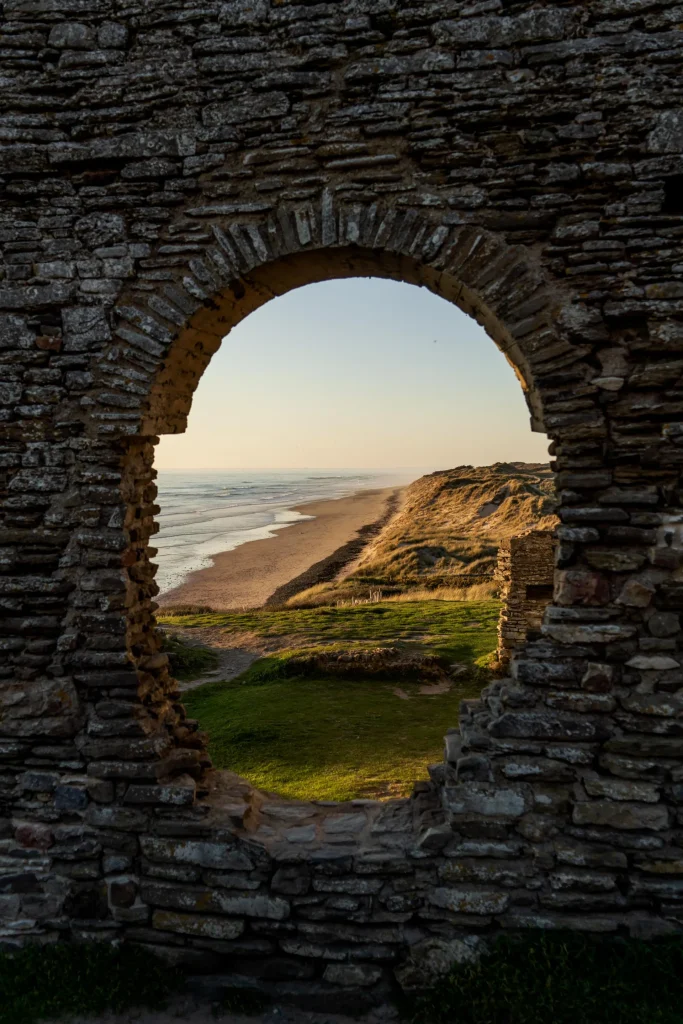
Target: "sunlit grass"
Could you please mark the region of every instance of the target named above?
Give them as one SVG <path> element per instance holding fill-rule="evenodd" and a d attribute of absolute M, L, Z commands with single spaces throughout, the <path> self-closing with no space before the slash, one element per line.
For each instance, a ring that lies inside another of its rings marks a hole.
<path fill-rule="evenodd" d="M 420 683 L 402 681 L 395 684 L 377 680 L 352 680 L 326 677 L 251 679 L 249 671 L 242 677 L 229 683 L 209 683 L 187 694 L 184 701 L 191 716 L 197 718 L 210 735 L 210 753 L 216 767 L 228 769 L 248 778 L 255 786 L 290 798 L 340 800 L 379 795 L 408 795 L 415 780 L 427 777 L 426 765 L 443 759 L 443 736 L 447 728 L 457 724 L 460 700 L 479 694 L 480 681 L 471 678 L 443 694 L 427 696 L 420 693 Z"/>
<path fill-rule="evenodd" d="M 316 608 L 215 612 L 199 612 L 183 615 L 173 614 L 171 610 L 160 617 L 165 626 L 190 628 L 197 627 L 213 627 L 225 634 L 252 634 L 282 648 L 312 646 L 331 643 L 353 645 L 394 644 L 441 654 L 454 660 L 474 662 L 490 653 L 496 646 L 496 632 L 500 603 L 495 600 L 460 602 L 428 600 L 418 601 L 385 602 L 348 606 L 325 606 Z"/>
<path fill-rule="evenodd" d="M 444 732 L 457 725 L 460 700 L 479 695 L 485 674 L 482 669 L 495 649 L 499 602 L 468 602 L 424 601 L 307 609 L 262 610 L 251 612 L 202 613 L 165 620 L 183 628 L 213 626 L 226 633 L 249 634 L 269 640 L 279 651 L 255 663 L 245 674 L 230 682 L 211 682 L 189 692 L 183 697 L 189 714 L 210 734 L 210 753 L 216 767 L 235 771 L 258 787 L 290 798 L 340 800 L 369 796 L 408 795 L 415 780 L 427 777 L 427 764 L 442 761 Z M 294 676 L 286 667 L 295 646 L 299 653 L 314 649 L 355 650 L 388 645 L 408 652 L 438 654 L 462 669 L 447 693 L 420 693 L 421 682 L 412 678 L 351 678 L 319 673 Z"/>

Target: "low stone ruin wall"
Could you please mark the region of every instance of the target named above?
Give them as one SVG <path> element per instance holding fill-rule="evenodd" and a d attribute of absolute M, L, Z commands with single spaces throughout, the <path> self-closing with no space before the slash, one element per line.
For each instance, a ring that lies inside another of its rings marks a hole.
<path fill-rule="evenodd" d="M 559 834 L 578 769 L 570 764 L 585 758 L 585 745 L 545 744 L 542 762 L 511 752 L 500 766 L 508 781 L 493 783 L 484 756 L 462 755 L 462 733 L 454 728 L 446 738 L 446 762 L 430 767 L 431 781 L 416 783 L 411 799 L 388 801 L 357 800 L 347 803 L 286 801 L 260 792 L 229 772 L 209 772 L 198 799 L 190 776 L 149 787 L 141 780 L 123 781 L 115 764 L 93 766 L 89 787 L 94 800 L 81 824 L 34 827 L 32 843 L 5 842 L 5 855 L 14 857 L 15 876 L 4 876 L 3 914 L 31 901 L 30 879 L 44 870 L 70 888 L 70 930 L 77 939 L 127 938 L 191 972 L 199 989 L 214 993 L 223 986 L 253 988 L 312 1009 L 359 1010 L 383 1002 L 399 989 L 421 988 L 449 965 L 478 955 L 494 935 L 534 928 L 571 928 L 588 932 L 650 936 L 675 929 L 658 912 L 672 883 L 658 876 L 669 813 L 660 803 L 646 804 L 646 820 L 636 822 L 626 798 L 656 802 L 658 786 L 642 782 L 615 781 L 609 835 L 596 833 L 591 802 L 577 803 L 569 833 Z M 486 692 L 481 700 L 465 702 L 463 728 L 470 739 L 488 703 Z M 32 798 L 50 800 L 48 777 L 35 772 Z M 117 807 L 106 799 L 106 782 L 125 795 Z M 624 894 L 629 863 L 639 878 L 628 896 Z"/>

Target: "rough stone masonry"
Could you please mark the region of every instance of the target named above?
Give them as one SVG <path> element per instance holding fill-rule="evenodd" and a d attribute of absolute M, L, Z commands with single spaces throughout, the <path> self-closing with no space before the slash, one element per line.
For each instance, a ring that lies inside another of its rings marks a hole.
<path fill-rule="evenodd" d="M 507 670 L 514 651 L 531 638 L 531 634 L 539 634 L 543 621 L 546 607 L 552 599 L 554 591 L 554 530 L 531 530 L 504 541 L 499 548 L 495 576 L 503 603 L 498 625 L 498 637 L 497 660 L 501 669 Z"/>
<path fill-rule="evenodd" d="M 422 967 L 472 955 L 478 943 L 503 930 L 563 927 L 647 936 L 681 931 L 683 910 L 683 526 L 680 489 L 683 460 L 683 9 L 677 0 L 204 0 L 6 0 L 1 4 L 0 201 L 0 325 L 2 645 L 0 918 L 5 941 L 128 937 L 198 970 L 218 972 L 312 1003 L 379 1000 L 396 981 L 414 985 Z M 514 366 L 528 400 L 533 426 L 550 437 L 559 502 L 554 600 L 546 610 L 541 637 L 518 652 L 506 677 L 464 708 L 459 731 L 447 733 L 446 761 L 407 803 L 338 808 L 273 804 L 209 768 L 204 738 L 185 714 L 154 629 L 154 448 L 158 434 L 183 430 L 196 382 L 229 328 L 270 297 L 314 280 L 370 273 L 426 286 L 474 316 Z"/>

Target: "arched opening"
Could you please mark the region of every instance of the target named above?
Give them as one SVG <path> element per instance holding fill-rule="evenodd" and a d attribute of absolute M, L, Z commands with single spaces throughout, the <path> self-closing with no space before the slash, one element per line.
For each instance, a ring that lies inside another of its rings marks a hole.
<path fill-rule="evenodd" d="M 331 254 L 323 251 L 268 267 L 244 279 L 228 293 L 206 303 L 192 318 L 191 326 L 182 333 L 159 375 L 150 406 L 150 416 L 155 408 L 158 419 L 169 432 L 183 429 L 197 382 L 212 354 L 220 344 L 219 332 L 225 331 L 230 324 L 236 325 L 280 293 L 290 292 L 308 283 L 307 278 L 334 280 L 364 276 L 381 276 L 370 271 L 379 265 L 383 277 L 413 284 L 429 284 L 429 290 L 450 301 L 449 310 L 455 305 L 477 318 L 485 327 L 480 338 L 493 358 L 495 350 L 483 332 L 494 334 L 509 361 L 524 384 L 529 405 L 536 410 L 536 418 L 540 412 L 536 395 L 522 376 L 520 365 L 528 371 L 523 354 L 515 342 L 471 292 L 461 284 L 457 284 L 442 275 L 431 275 L 420 270 L 415 261 L 399 260 L 392 254 L 379 260 L 375 254 L 360 254 L 354 251 Z M 220 749 L 215 739 L 213 750 L 218 767 L 238 769 L 240 774 L 253 778 L 266 790 L 278 789 L 272 782 L 272 775 L 255 772 L 254 763 L 246 754 L 253 754 L 256 761 L 265 746 L 279 744 L 281 730 L 258 721 L 250 722 L 244 711 L 250 700 L 243 687 L 239 696 L 243 699 L 223 708 L 215 690 L 210 696 L 208 704 L 202 702 L 198 694 L 189 695 L 187 700 L 192 716 L 197 715 L 202 726 L 209 725 L 209 732 L 215 736 L 225 724 L 223 713 L 230 713 L 233 727 L 229 729 L 229 743 Z M 420 675 L 432 673 L 434 678 L 421 680 L 427 691 L 426 705 L 443 684 L 444 664 L 428 664 L 424 659 L 418 667 L 398 665 L 394 662 L 380 668 L 379 678 L 385 683 L 398 673 L 399 677 L 392 688 L 383 684 L 383 691 L 389 690 L 399 709 L 405 697 L 405 686 L 400 686 L 402 672 L 412 685 Z M 366 647 L 372 644 L 391 647 L 396 638 L 398 612 L 404 613 L 397 629 L 409 633 L 407 612 L 413 611 L 412 632 L 420 621 L 420 609 L 411 609 L 397 603 L 393 607 L 392 625 L 382 630 L 377 630 L 378 615 L 387 610 L 376 606 L 360 627 L 366 634 L 346 639 L 364 642 Z M 424 723 L 433 726 L 433 750 L 439 750 L 445 730 L 457 724 L 457 705 L 462 697 L 477 698 L 482 685 L 482 678 L 467 677 L 469 686 L 446 684 L 453 692 L 452 708 L 444 713 L 438 724 Z M 199 630 L 205 641 L 208 629 L 220 627 L 225 634 L 229 633 L 227 618 L 211 620 L 209 613 L 199 612 L 164 621 L 174 627 Z M 402 789 L 378 786 L 367 793 L 347 788 L 319 789 L 309 786 L 309 795 L 321 798 L 404 795 L 406 778 Z M 455 616 L 462 639 L 473 639 L 478 625 L 476 614 Z M 354 602 L 366 604 L 373 599 L 366 588 L 360 595 L 344 593 L 341 600 L 335 600 L 333 594 L 327 603 L 328 609 Z M 453 644 L 442 644 L 446 651 L 432 652 L 428 645 L 423 644 L 421 653 L 454 660 Z M 282 785 L 285 795 L 302 798 L 306 792 L 287 779 Z M 490 608 L 484 609 L 489 632 L 494 632 L 498 611 L 496 606 L 494 613 Z M 260 654 L 272 657 L 293 644 L 280 643 L 280 648 L 262 647 Z M 224 341 L 224 351 L 229 351 L 232 342 L 239 345 L 238 330 L 233 329 Z M 321 644 L 321 634 L 313 631 L 304 645 L 313 648 Z M 490 496 L 492 500 L 505 486 L 506 480 L 503 471 Z M 299 675 L 311 674 L 312 667 L 299 655 Z M 240 624 L 244 631 L 253 631 L 254 621 L 243 616 Z M 468 651 L 473 662 L 483 653 L 470 644 Z M 329 661 L 323 670 L 316 666 L 317 676 L 329 674 Z M 214 604 L 211 600 L 203 601 L 196 597 L 189 604 Z M 460 578 L 457 582 L 463 590 L 472 581 Z M 294 626 L 289 626 L 289 633 L 296 636 L 302 632 Z M 393 599 L 399 597 L 390 588 L 385 597 Z M 236 719 L 247 719 L 237 729 L 233 726 Z M 367 716 L 377 715 L 368 704 Z M 315 699 L 312 689 L 304 699 Z M 490 503 L 483 497 L 479 505 L 486 506 Z M 338 707 L 336 713 L 340 718 L 344 711 Z M 431 758 L 425 756 L 422 762 L 425 766 Z M 539 481 L 529 480 L 533 489 Z M 462 665 L 452 665 L 448 668 L 462 669 Z M 274 668 L 279 672 L 283 665 L 277 664 Z M 431 632 L 439 631 L 434 622 Z M 315 775 L 315 764 L 311 764 L 312 774 Z M 232 622 L 232 632 L 236 632 L 236 624 Z M 261 680 L 262 686 L 272 680 Z M 165 308 L 157 304 L 159 313 Z M 383 592 L 381 584 L 375 591 Z M 215 724 L 223 719 L 223 726 Z M 374 605 L 382 603 L 375 598 Z M 531 525 L 527 521 L 520 526 Z"/>
<path fill-rule="evenodd" d="M 501 296 L 504 310 L 515 300 L 519 304 L 514 315 L 526 314 L 527 319 L 515 324 L 514 334 L 473 289 L 451 271 L 447 273 L 393 250 L 371 251 L 354 247 L 304 251 L 255 267 L 225 289 L 203 264 L 209 295 L 195 298 L 189 322 L 175 339 L 157 375 L 140 431 L 148 435 L 180 432 L 185 429 L 194 390 L 209 361 L 225 336 L 243 319 L 270 299 L 300 287 L 327 280 L 360 277 L 381 277 L 424 287 L 454 304 L 481 325 L 514 369 L 525 395 L 534 431 L 544 432 L 542 406 L 527 352 L 534 334 L 541 333 L 540 342 L 553 305 L 537 279 L 511 251 L 492 254 L 479 231 L 467 248 L 488 266 L 480 281 Z M 179 310 L 176 305 L 181 297 L 176 286 L 164 286 L 161 298 L 154 297 L 149 304 L 159 316 L 175 323 L 188 321 L 189 306 Z M 134 323 L 135 311 L 128 310 Z M 464 241 L 458 236 L 458 249 Z"/>

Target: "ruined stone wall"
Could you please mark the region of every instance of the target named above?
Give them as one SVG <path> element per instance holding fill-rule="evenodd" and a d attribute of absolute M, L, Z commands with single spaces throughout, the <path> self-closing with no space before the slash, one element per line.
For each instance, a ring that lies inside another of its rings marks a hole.
<path fill-rule="evenodd" d="M 177 0 L 5 0 L 1 7 L 0 146 L 0 425 L 1 717 L 2 935 L 15 938 L 128 937 L 222 970 L 287 977 L 310 993 L 373 992 L 422 943 L 445 942 L 452 954 L 480 934 L 535 925 L 650 934 L 681 930 L 683 703 L 681 609 L 683 383 L 681 14 L 677 0 L 484 0 L 209 1 L 200 7 Z M 229 329 L 270 297 L 314 281 L 369 273 L 427 287 L 475 317 L 510 362 L 525 392 L 534 429 L 548 433 L 560 507 L 554 599 L 546 610 L 541 639 L 525 645 L 512 660 L 510 675 L 464 706 L 459 730 L 447 732 L 445 763 L 411 804 L 372 812 L 358 831 L 323 807 L 283 831 L 258 823 L 257 796 L 223 799 L 195 723 L 187 720 L 154 627 L 154 444 L 159 433 L 183 430 L 198 379 Z"/>
<path fill-rule="evenodd" d="M 553 531 L 536 530 L 510 539 L 502 544 L 499 550 L 495 578 L 500 587 L 500 594 L 503 604 L 498 626 L 498 639 L 497 660 L 501 667 L 506 668 L 515 649 L 521 648 L 531 633 L 538 633 L 542 624 L 545 608 L 552 601 L 554 578 L 554 548 Z"/>

